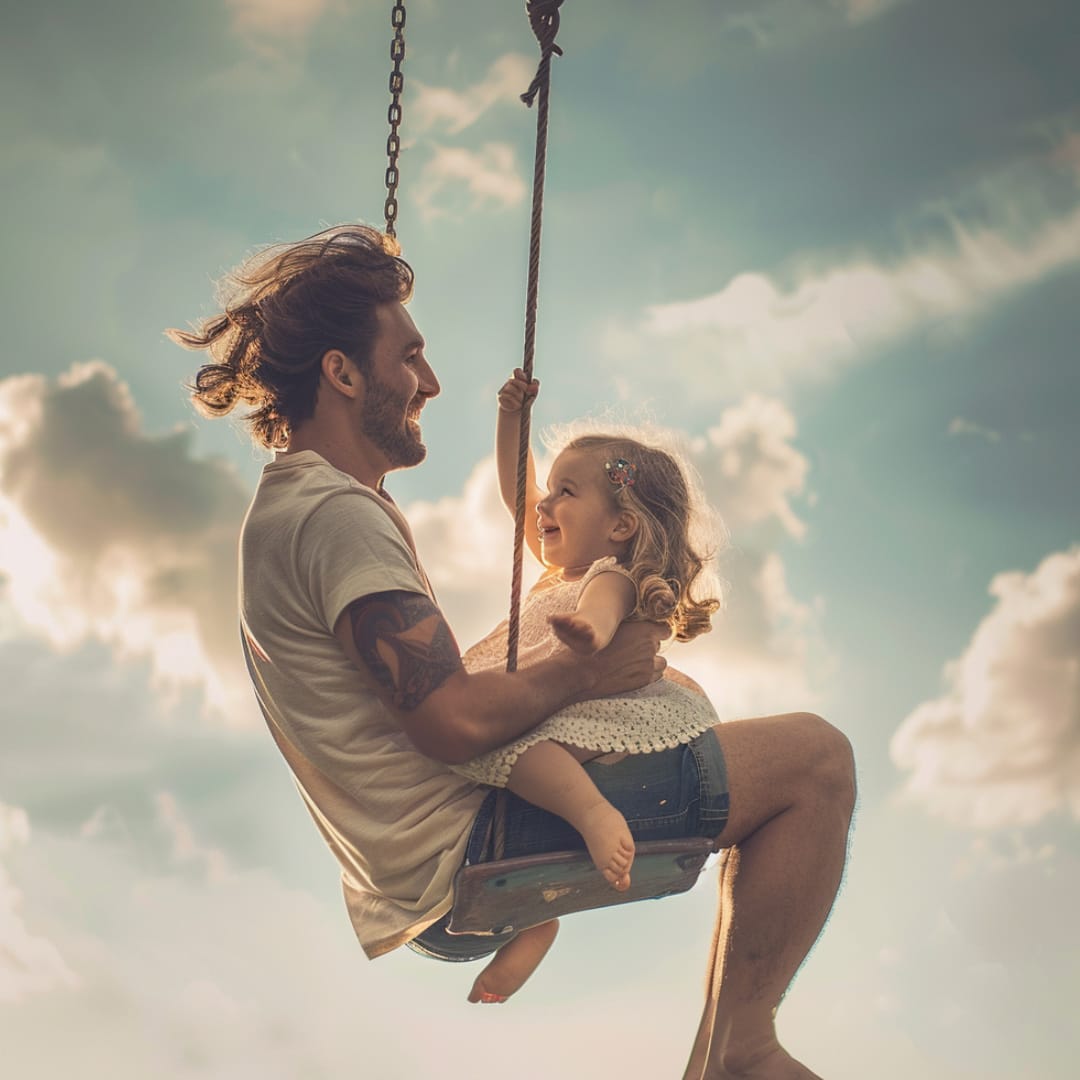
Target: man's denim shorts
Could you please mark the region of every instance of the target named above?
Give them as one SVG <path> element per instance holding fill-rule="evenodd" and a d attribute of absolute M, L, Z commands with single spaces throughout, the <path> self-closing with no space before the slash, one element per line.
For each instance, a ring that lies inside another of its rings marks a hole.
<path fill-rule="evenodd" d="M 611 765 L 592 760 L 583 766 L 605 797 L 624 814 L 635 840 L 643 841 L 703 836 L 718 837 L 727 821 L 729 804 L 728 780 L 724 758 L 715 734 L 710 730 L 674 749 L 629 755 Z M 506 792 L 505 858 L 584 848 L 581 836 L 563 819 Z M 409 949 L 431 958 L 455 962 L 473 961 L 490 955 L 515 935 L 448 934 L 449 913 L 408 943 Z M 489 837 L 496 793 L 493 789 L 484 801 L 471 830 L 465 859 L 466 865 L 491 860 Z"/>

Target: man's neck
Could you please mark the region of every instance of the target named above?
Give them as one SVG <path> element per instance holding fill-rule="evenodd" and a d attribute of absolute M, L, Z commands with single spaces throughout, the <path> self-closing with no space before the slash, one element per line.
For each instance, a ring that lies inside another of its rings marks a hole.
<path fill-rule="evenodd" d="M 334 467 L 352 476 L 362 484 L 382 493 L 385 474 L 385 465 L 378 456 L 364 452 L 364 448 L 351 442 L 342 442 L 326 436 L 320 437 L 302 428 L 291 436 L 288 449 L 279 453 L 286 456 L 308 450 L 318 454 Z"/>

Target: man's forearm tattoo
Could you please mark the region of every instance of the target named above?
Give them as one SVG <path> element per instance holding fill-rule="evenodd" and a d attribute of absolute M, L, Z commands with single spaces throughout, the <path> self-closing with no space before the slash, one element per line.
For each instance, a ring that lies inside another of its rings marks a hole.
<path fill-rule="evenodd" d="M 404 711 L 415 709 L 452 674 L 462 668 L 459 651 L 451 631 L 438 608 L 429 597 L 409 592 L 389 592 L 363 598 L 353 603 L 349 609 L 354 643 L 362 659 L 380 684 L 392 692 L 394 706 Z"/>

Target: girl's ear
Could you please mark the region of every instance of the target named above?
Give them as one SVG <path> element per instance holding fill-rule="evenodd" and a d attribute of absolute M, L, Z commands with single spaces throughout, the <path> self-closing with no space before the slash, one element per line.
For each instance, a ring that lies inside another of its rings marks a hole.
<path fill-rule="evenodd" d="M 619 512 L 612 528 L 611 537 L 615 542 L 623 542 L 631 540 L 638 531 L 639 523 L 637 516 L 630 511 L 624 510 Z"/>

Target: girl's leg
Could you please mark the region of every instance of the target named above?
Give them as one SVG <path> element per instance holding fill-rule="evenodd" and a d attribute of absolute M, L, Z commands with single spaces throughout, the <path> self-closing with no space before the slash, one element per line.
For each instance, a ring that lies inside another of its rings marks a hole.
<path fill-rule="evenodd" d="M 468 997 L 468 1001 L 474 1003 L 502 1003 L 523 985 L 543 959 L 554 940 L 558 929 L 558 920 L 551 920 L 523 931 L 501 948 L 477 978 Z"/>
<path fill-rule="evenodd" d="M 547 741 L 532 746 L 519 757 L 512 770 L 507 787 L 521 798 L 563 818 L 581 833 L 595 865 L 616 889 L 625 890 L 630 884 L 629 872 L 634 853 L 633 840 L 624 818 L 600 793 L 581 766 L 580 761 L 595 757 L 596 753 L 565 747 L 555 742 Z M 557 933 L 558 921 L 552 920 L 522 932 L 499 950 L 475 981 L 467 1000 L 476 1003 L 501 1003 L 524 984 L 545 956 Z"/>
<path fill-rule="evenodd" d="M 511 772 L 507 787 L 519 797 L 563 818 L 581 834 L 596 867 L 617 890 L 624 891 L 630 884 L 629 872 L 634 856 L 634 842 L 624 817 L 598 790 L 575 756 L 576 752 L 553 741 L 545 741 L 532 746 L 519 757 Z"/>

